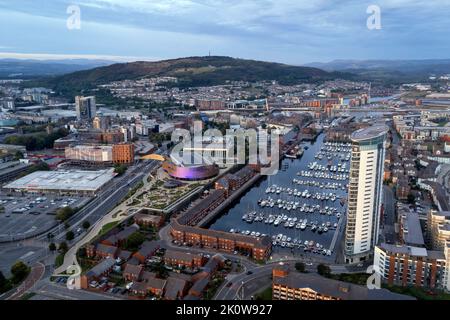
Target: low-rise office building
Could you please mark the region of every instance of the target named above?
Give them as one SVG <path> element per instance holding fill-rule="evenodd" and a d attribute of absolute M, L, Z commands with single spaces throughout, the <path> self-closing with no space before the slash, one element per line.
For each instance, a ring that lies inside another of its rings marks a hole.
<path fill-rule="evenodd" d="M 70 146 L 65 148 L 65 155 L 66 159 L 74 163 L 95 165 L 122 164 L 131 164 L 134 160 L 134 148 L 133 144 L 118 144 L 110 146 L 88 145 L 80 145 Z"/>

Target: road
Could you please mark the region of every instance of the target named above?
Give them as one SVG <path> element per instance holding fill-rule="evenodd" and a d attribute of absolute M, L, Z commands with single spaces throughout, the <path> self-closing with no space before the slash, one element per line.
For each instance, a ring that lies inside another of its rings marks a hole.
<path fill-rule="evenodd" d="M 82 224 L 86 220 L 93 225 L 117 205 L 127 195 L 131 188 L 135 187 L 151 170 L 156 167 L 159 163 L 153 161 L 141 163 L 129 169 L 123 177 L 116 178 L 94 199 L 77 213 L 69 219 L 70 229 L 75 232 Z M 2 258 L 0 262 L 0 268 L 7 276 L 10 267 L 14 262 L 20 260 L 30 265 L 32 265 L 39 261 L 54 261 L 54 255 L 48 251 L 48 246 L 49 242 L 57 242 L 57 240 L 65 240 L 66 229 L 61 225 L 54 228 L 47 233 L 30 239 L 0 244 L 0 254 Z M 71 243 L 73 244 L 80 240 L 85 234 L 81 234 Z M 49 240 L 47 236 L 48 233 L 52 233 L 53 239 Z"/>
<path fill-rule="evenodd" d="M 141 164 L 133 168 L 122 177 L 117 179 L 113 184 L 108 186 L 87 205 L 67 221 L 71 226 L 69 230 L 75 231 L 81 226 L 84 221 L 89 221 L 91 225 L 96 222 L 115 207 L 129 192 L 132 189 L 140 183 L 147 173 L 153 169 L 158 164 L 153 161 Z M 59 227 L 51 231 L 55 239 L 59 240 L 63 239 L 67 231 L 63 228 Z M 47 239 L 47 235 L 43 235 L 39 238 L 43 240 Z"/>
<path fill-rule="evenodd" d="M 47 279 L 39 282 L 35 287 L 33 291 L 36 294 L 29 300 L 84 300 L 82 301 L 91 300 L 123 300 L 123 298 L 101 293 L 94 292 L 83 290 L 70 290 L 64 285 L 51 282 Z"/>
<path fill-rule="evenodd" d="M 153 161 L 138 163 L 132 167 L 121 177 L 117 177 L 101 191 L 97 195 L 94 199 L 85 206 L 68 220 L 70 227 L 68 230 L 60 225 L 54 228 L 42 235 L 26 240 L 16 241 L 9 243 L 0 244 L 0 253 L 5 260 L 3 254 L 12 255 L 11 264 L 17 260 L 21 260 L 30 265 L 40 262 L 34 266 L 29 278 L 24 283 L 17 292 L 13 293 L 13 298 L 18 298 L 31 289 L 44 273 L 45 267 L 41 262 L 46 262 L 47 265 L 51 265 L 54 260 L 54 254 L 50 253 L 48 249 L 48 245 L 49 241 L 56 242 L 59 240 L 65 240 L 65 236 L 67 231 L 71 230 L 75 232 L 82 225 L 84 221 L 89 221 L 92 226 L 93 233 L 97 235 L 99 230 L 95 226 L 101 228 L 102 224 L 97 223 L 105 217 L 112 219 L 108 215 L 123 200 L 130 190 L 137 186 L 141 181 L 145 181 L 149 173 L 159 165 L 159 162 Z M 68 245 L 87 242 L 81 241 L 87 234 L 81 234 Z M 69 265 L 74 263 L 70 254 L 65 264 Z M 71 248 L 74 257 L 77 249 L 80 245 L 76 245 Z M 49 294 L 47 290 L 42 290 L 41 295 Z M 52 234 L 53 239 L 49 240 L 47 234 Z M 52 285 L 48 284 L 47 289 L 53 289 Z M 66 288 L 61 288 L 61 295 Z"/>
<path fill-rule="evenodd" d="M 213 300 L 250 300 L 252 296 L 253 296 L 260 292 L 265 288 L 270 286 L 272 282 L 272 269 L 281 262 L 274 262 L 262 266 L 250 267 L 240 275 L 229 278 L 228 276 L 224 284 L 219 288 Z M 366 267 L 350 267 L 342 265 L 332 265 L 330 266 L 332 273 L 358 273 L 366 271 Z M 320 263 L 315 262 L 306 264 L 306 270 L 310 273 L 316 273 L 318 264 Z M 300 260 L 291 260 L 283 262 L 288 265 L 291 272 L 295 272 L 295 265 Z M 248 273 L 249 270 L 252 273 Z"/>
<path fill-rule="evenodd" d="M 30 273 L 26 279 L 24 281 L 10 297 L 6 298 L 6 300 L 20 300 L 23 295 L 28 291 L 34 287 L 37 282 L 41 279 L 44 274 L 45 270 L 45 266 L 41 263 L 37 263 L 37 264 L 33 266 Z"/>
<path fill-rule="evenodd" d="M 282 262 L 289 264 L 290 268 L 295 268 L 295 262 L 306 262 L 308 272 L 317 272 L 317 266 L 321 263 L 312 259 L 304 260 L 300 259 L 292 260 L 288 259 L 281 261 L 272 261 L 262 266 L 247 258 L 237 255 L 228 254 L 220 252 L 225 258 L 234 261 L 238 260 L 245 270 L 240 274 L 232 274 L 228 275 L 224 282 L 215 295 L 214 300 L 234 300 L 242 296 L 242 291 L 244 291 L 244 299 L 247 300 L 252 296 L 271 284 L 271 276 L 274 266 Z M 207 253 L 212 255 L 217 254 L 217 251 L 211 251 L 204 248 L 186 247 L 174 245 L 171 241 L 170 230 L 170 224 L 160 230 L 159 235 L 161 246 L 191 253 Z M 367 266 L 362 267 L 342 265 L 329 265 L 331 269 L 332 273 L 360 273 L 367 271 Z M 250 270 L 251 274 L 247 274 Z M 228 283 L 232 283 L 230 287 Z"/>
<path fill-rule="evenodd" d="M 150 172 L 157 166 L 157 162 L 151 162 L 146 164 L 140 174 L 137 174 L 128 184 L 112 193 L 111 196 L 106 199 L 95 208 L 89 216 L 92 222 L 92 214 L 96 219 L 92 226 L 87 233 L 80 236 L 73 240 L 74 245 L 71 246 L 69 250 L 65 255 L 63 264 L 54 271 L 55 275 L 63 273 L 72 265 L 78 265 L 76 254 L 79 248 L 88 243 L 97 236 L 104 226 L 112 222 L 119 222 L 128 218 L 128 216 L 124 217 L 116 214 L 119 208 L 113 210 L 122 199 L 128 194 L 129 190 L 128 186 L 132 186 L 145 179 L 146 179 Z"/>
<path fill-rule="evenodd" d="M 396 204 L 395 196 L 392 189 L 388 186 L 383 185 L 384 207 L 384 221 L 381 222 L 384 227 L 382 231 L 382 237 L 384 237 L 384 242 L 394 244 L 396 239 L 395 228 L 395 224 L 396 220 L 395 213 L 395 202 Z"/>

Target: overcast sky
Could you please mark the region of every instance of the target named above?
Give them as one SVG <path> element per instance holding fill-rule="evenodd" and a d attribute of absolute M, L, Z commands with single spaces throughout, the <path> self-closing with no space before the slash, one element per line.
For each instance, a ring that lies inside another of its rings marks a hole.
<path fill-rule="evenodd" d="M 450 0 L 214 0 L 0 0 L 0 57 L 44 58 L 75 57 L 102 58 L 118 60 L 152 60 L 211 54 L 297 64 L 318 61 L 324 62 L 336 59 L 409 59 L 450 58 Z M 368 30 L 366 21 L 369 15 L 366 10 L 373 3 L 381 8 L 381 30 Z M 81 30 L 69 30 L 66 25 L 68 17 L 67 8 L 71 5 L 78 5 L 81 11 Z"/>

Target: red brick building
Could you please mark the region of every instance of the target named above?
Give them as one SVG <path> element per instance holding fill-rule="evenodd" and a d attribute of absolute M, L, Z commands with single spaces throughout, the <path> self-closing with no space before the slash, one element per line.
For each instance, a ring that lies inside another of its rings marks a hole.
<path fill-rule="evenodd" d="M 171 250 L 167 250 L 164 257 L 164 262 L 168 265 L 181 267 L 182 266 L 193 269 L 194 267 L 199 268 L 204 266 L 207 260 L 203 255 L 197 254 L 193 254 L 181 251 Z"/>
<path fill-rule="evenodd" d="M 134 144 L 130 143 L 124 143 L 122 144 L 117 144 L 113 145 L 112 149 L 112 153 L 113 163 L 118 164 L 132 164 L 134 161 Z"/>
<path fill-rule="evenodd" d="M 171 226 L 172 226 L 171 233 L 174 239 L 182 243 L 187 243 L 191 245 L 200 247 L 200 246 L 220 251 L 233 253 L 235 251 L 242 253 L 246 253 L 256 260 L 264 261 L 269 257 L 271 250 L 271 242 L 268 237 L 262 238 L 255 238 L 238 234 L 234 234 L 207 229 L 198 228 L 179 224 L 177 220 L 173 220 Z"/>
<path fill-rule="evenodd" d="M 147 214 L 139 212 L 135 214 L 134 219 L 135 223 L 142 227 L 147 228 L 152 227 L 158 229 L 164 224 L 164 217 L 160 216 Z"/>
<path fill-rule="evenodd" d="M 140 280 L 143 270 L 143 268 L 141 265 L 135 266 L 137 265 L 127 264 L 123 272 L 123 277 L 126 281 L 135 282 Z"/>

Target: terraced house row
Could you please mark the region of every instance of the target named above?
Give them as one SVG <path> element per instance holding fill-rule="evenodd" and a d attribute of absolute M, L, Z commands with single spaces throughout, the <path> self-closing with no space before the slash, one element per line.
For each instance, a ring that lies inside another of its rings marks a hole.
<path fill-rule="evenodd" d="M 270 256 L 272 243 L 268 237 L 256 238 L 239 234 L 234 234 L 218 231 L 183 225 L 181 225 L 177 220 L 173 220 L 171 227 L 171 235 L 176 241 L 198 247 L 207 248 L 230 253 L 236 252 L 248 255 L 254 259 L 260 261 L 264 261 Z"/>

